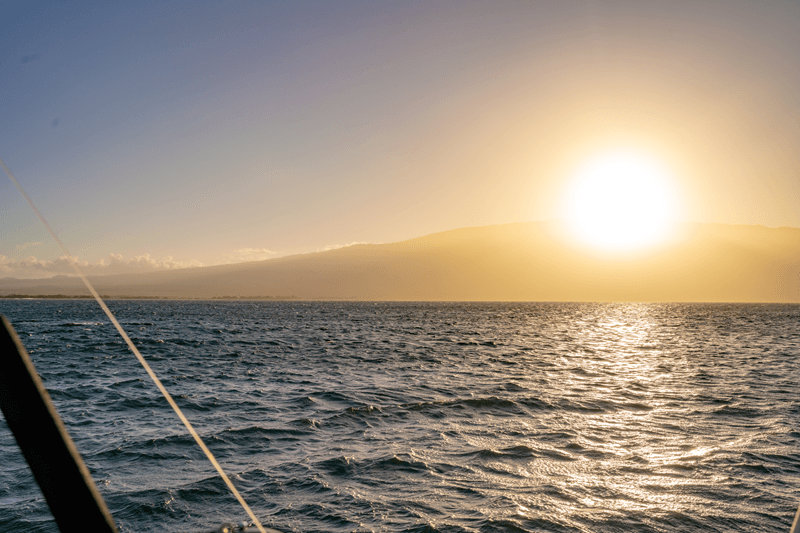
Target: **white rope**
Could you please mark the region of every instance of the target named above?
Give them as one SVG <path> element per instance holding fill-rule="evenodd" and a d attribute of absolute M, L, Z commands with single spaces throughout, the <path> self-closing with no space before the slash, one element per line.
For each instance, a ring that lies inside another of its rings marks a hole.
<path fill-rule="evenodd" d="M 181 420 L 192 436 L 246 512 L 260 533 L 266 533 L 266 531 L 250 508 L 193 427 L 134 344 L 111 311 L 76 263 L 72 260 L 71 265 L 82 281 L 113 324 L 126 343 L 162 394 Z M 1 158 L 0 165 L 55 241 L 64 255 L 72 259 L 72 256 L 28 195 Z"/>

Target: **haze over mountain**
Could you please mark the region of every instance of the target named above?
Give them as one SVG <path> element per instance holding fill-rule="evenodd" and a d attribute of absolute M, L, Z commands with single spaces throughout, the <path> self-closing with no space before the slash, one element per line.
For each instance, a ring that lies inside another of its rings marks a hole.
<path fill-rule="evenodd" d="M 129 275 L 98 276 L 91 279 L 100 293 L 112 296 L 192 298 L 281 296 L 309 299 L 556 301 L 627 301 L 800 302 L 800 228 L 689 223 L 679 226 L 670 240 L 646 248 L 612 252 L 593 249 L 575 241 L 557 221 L 547 221 L 457 229 L 392 244 L 359 245 L 333 250 L 247 263 Z M 47 279 L 26 280 L 0 279 L 0 294 L 55 294 L 78 295 L 87 293 L 77 278 L 59 276 Z"/>

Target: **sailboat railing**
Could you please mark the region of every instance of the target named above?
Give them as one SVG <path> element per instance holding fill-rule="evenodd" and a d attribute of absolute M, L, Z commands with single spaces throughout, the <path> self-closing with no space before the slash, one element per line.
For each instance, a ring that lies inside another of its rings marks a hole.
<path fill-rule="evenodd" d="M 61 532 L 80 532 L 117 533 L 116 525 L 85 464 L 68 433 L 26 351 L 10 323 L 0 315 L 0 408 L 40 488 Z"/>

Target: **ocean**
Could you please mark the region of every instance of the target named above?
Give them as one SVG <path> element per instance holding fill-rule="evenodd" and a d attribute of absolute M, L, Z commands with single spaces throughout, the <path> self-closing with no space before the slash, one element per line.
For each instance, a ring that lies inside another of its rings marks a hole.
<path fill-rule="evenodd" d="M 528 303 L 401 303 L 114 300 L 108 304 L 264 524 L 286 532 L 788 532 L 800 496 L 800 305 L 738 304 Z M 87 300 L 0 300 L 0 310 L 15 326 L 122 532 L 198 532 L 247 517 L 95 303 Z M 0 531 L 33 533 L 57 530 L 46 505 L 4 421 L 0 425 Z"/>

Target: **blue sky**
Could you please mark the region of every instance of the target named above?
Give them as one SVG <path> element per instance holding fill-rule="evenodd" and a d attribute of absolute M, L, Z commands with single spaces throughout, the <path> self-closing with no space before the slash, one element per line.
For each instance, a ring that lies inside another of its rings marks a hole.
<path fill-rule="evenodd" d="M 668 167 L 683 198 L 682 218 L 711 222 L 800 226 L 800 5 L 796 2 L 561 2 L 0 2 L 0 154 L 75 255 L 93 273 L 242 261 L 315 251 L 356 242 L 391 242 L 453 228 L 560 217 L 560 196 L 582 160 L 604 150 L 621 147 L 650 154 Z M 45 276 L 68 272 L 60 255 L 7 179 L 0 182 L 0 276 Z"/>

